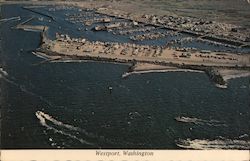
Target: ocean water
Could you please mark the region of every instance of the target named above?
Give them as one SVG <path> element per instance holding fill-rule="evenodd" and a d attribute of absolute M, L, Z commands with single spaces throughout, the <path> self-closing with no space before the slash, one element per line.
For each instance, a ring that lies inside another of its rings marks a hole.
<path fill-rule="evenodd" d="M 178 145 L 179 141 L 192 140 L 202 140 L 206 142 L 205 148 L 211 147 L 212 141 L 220 140 L 219 144 L 224 148 L 241 149 L 250 149 L 249 143 L 250 127 L 250 78 L 241 78 L 230 80 L 228 89 L 220 89 L 215 87 L 205 74 L 201 73 L 180 72 L 156 73 L 133 75 L 124 80 L 121 76 L 128 69 L 127 65 L 94 62 L 76 63 L 48 63 L 37 65 L 43 60 L 30 53 L 39 46 L 40 38 L 40 33 L 11 29 L 20 21 L 9 21 L 0 24 L 1 49 L 0 58 L 2 68 L 0 73 L 1 105 L 1 149 L 58 148 L 126 148 L 155 149 L 181 149 Z M 1 10 L 2 19 L 20 15 L 23 21 L 33 15 L 41 16 L 23 9 L 18 5 L 2 5 Z M 59 32 L 68 33 L 74 36 L 81 36 L 77 30 L 58 16 L 56 22 L 45 22 L 50 28 L 49 35 L 53 38 L 54 33 L 58 31 L 57 25 L 61 24 L 62 28 Z M 99 34 L 88 32 L 80 33 L 92 40 L 99 39 L 105 40 L 106 33 Z M 174 120 L 179 116 L 199 119 L 194 122 L 185 123 Z M 116 41 L 129 41 L 125 38 L 120 38 Z M 113 87 L 112 94 L 108 89 L 109 85 Z M 35 20 L 34 24 L 42 23 Z M 227 146 L 233 142 L 233 146 Z"/>

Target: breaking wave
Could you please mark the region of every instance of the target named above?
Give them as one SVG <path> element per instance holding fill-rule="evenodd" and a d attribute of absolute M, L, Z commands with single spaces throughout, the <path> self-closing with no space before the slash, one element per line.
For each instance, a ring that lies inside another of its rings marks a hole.
<path fill-rule="evenodd" d="M 184 123 L 191 123 L 199 125 L 203 125 L 214 126 L 226 126 L 224 127 L 228 126 L 224 123 L 217 120 L 205 120 L 197 118 L 189 117 L 179 116 L 175 118 L 176 121 Z"/>
<path fill-rule="evenodd" d="M 186 140 L 180 140 L 176 141 L 176 145 L 179 147 L 186 149 L 206 150 L 217 149 L 232 149 L 245 150 L 249 150 L 250 148 L 250 141 L 238 140 L 224 139 L 226 140 L 202 140 L 196 139 L 194 140 L 188 139 Z"/>
<path fill-rule="evenodd" d="M 57 133 L 59 133 L 63 135 L 67 136 L 73 139 L 77 140 L 83 144 L 92 145 L 94 145 L 94 143 L 89 142 L 83 139 L 78 136 L 76 136 L 80 134 L 80 133 L 85 135 L 89 137 L 93 137 L 92 135 L 88 133 L 84 130 L 78 127 L 74 127 L 74 126 L 68 124 L 64 124 L 64 123 L 55 119 L 51 116 L 40 111 L 37 111 L 35 114 L 38 119 L 40 120 L 40 124 L 50 130 L 52 130 Z"/>
<path fill-rule="evenodd" d="M 216 84 L 215 85 L 217 88 L 226 89 L 228 88 L 227 84 L 224 85 Z"/>

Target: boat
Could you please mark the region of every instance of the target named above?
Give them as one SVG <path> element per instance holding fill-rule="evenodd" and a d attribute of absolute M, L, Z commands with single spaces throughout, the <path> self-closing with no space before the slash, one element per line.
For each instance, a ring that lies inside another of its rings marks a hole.
<path fill-rule="evenodd" d="M 199 119 L 195 118 L 191 118 L 182 116 L 177 116 L 179 117 L 175 117 L 175 120 L 179 122 L 190 123 L 197 123 L 195 122 Z"/>

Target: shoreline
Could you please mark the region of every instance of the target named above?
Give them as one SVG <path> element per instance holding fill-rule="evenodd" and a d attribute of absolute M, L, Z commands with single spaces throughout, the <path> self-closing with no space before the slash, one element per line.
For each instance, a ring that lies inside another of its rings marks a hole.
<path fill-rule="evenodd" d="M 225 80 L 221 73 L 217 71 L 218 69 L 231 70 L 235 70 L 234 76 L 238 74 L 242 70 L 250 72 L 250 63 L 245 63 L 246 61 L 250 61 L 250 55 L 246 54 L 236 55 L 238 54 L 230 54 L 221 52 L 217 53 L 209 53 L 209 57 L 213 55 L 219 58 L 214 62 L 208 61 L 204 62 L 204 58 L 206 54 L 200 54 L 201 58 L 197 58 L 198 53 L 192 53 L 192 57 L 185 58 L 187 57 L 182 58 L 183 53 L 172 49 L 167 48 L 160 50 L 164 53 L 165 52 L 166 58 L 149 57 L 141 56 L 140 57 L 132 55 L 133 56 L 127 56 L 115 51 L 116 50 L 120 51 L 124 49 L 129 50 L 133 53 L 135 48 L 147 48 L 154 51 L 151 51 L 157 54 L 158 48 L 154 49 L 150 49 L 150 46 L 129 44 L 125 44 L 94 42 L 90 42 L 85 39 L 79 39 L 69 38 L 66 34 L 67 41 L 57 35 L 57 39 L 52 41 L 47 39 L 46 34 L 47 29 L 42 31 L 41 36 L 41 47 L 36 51 L 44 54 L 47 58 L 61 60 L 66 59 L 91 61 L 108 62 L 112 63 L 133 64 L 128 68 L 128 72 L 122 75 L 123 78 L 128 76 L 132 74 L 137 74 L 157 72 L 168 72 L 171 70 L 177 71 L 184 70 L 205 72 L 209 77 L 211 81 L 215 83 L 216 87 L 221 88 L 227 88 L 227 80 Z M 140 70 L 136 69 L 136 64 L 147 64 Z M 228 64 L 228 62 L 223 62 L 226 57 L 228 57 L 232 60 L 232 64 Z M 105 53 L 107 46 L 109 50 L 112 49 L 112 53 Z M 180 60 L 176 60 L 176 55 L 180 52 L 179 56 Z M 174 69 L 162 69 L 167 67 L 176 68 Z M 93 48 L 97 48 L 99 50 L 94 51 Z M 151 65 L 152 66 L 158 66 L 156 67 L 146 67 Z M 63 48 L 67 47 L 66 50 Z"/>
<path fill-rule="evenodd" d="M 228 87 L 228 82 L 229 80 L 239 78 L 246 77 L 250 76 L 250 71 L 246 74 L 237 74 L 227 76 L 229 77 L 228 79 L 226 74 L 223 76 L 219 74 L 218 77 L 222 78 L 222 82 L 215 79 L 216 80 L 211 79 L 212 78 L 208 75 L 211 74 L 207 69 L 208 68 L 201 67 L 203 68 L 198 68 L 196 67 L 195 69 L 191 68 L 190 69 L 186 68 L 181 68 L 173 67 L 175 68 L 165 69 L 153 69 L 155 68 L 149 69 L 145 69 L 137 70 L 137 69 L 123 73 L 121 77 L 124 78 L 126 78 L 132 75 L 137 74 L 159 73 L 178 72 L 184 72 L 199 73 L 203 73 L 209 76 L 210 78 L 211 82 L 213 82 L 216 87 L 222 89 L 227 89 Z M 128 70 L 132 70 L 129 68 L 133 67 L 133 62 L 123 62 L 117 61 L 119 62 L 112 60 L 113 61 L 90 59 L 92 58 L 85 59 L 82 57 L 79 59 L 75 59 L 68 57 L 66 59 L 60 56 L 54 56 L 54 60 L 53 58 L 47 55 L 47 57 L 42 57 L 41 55 L 33 53 L 33 54 L 41 58 L 45 59 L 45 62 L 54 63 L 65 63 L 80 62 L 78 63 L 87 62 L 106 63 L 116 64 L 120 65 L 124 65 L 128 66 Z M 139 63 L 137 64 L 151 65 L 153 64 L 142 63 Z M 161 66 L 164 67 L 168 67 L 166 66 Z M 41 64 L 44 63 L 43 61 Z"/>
<path fill-rule="evenodd" d="M 8 129 L 8 124 L 14 124 L 13 128 L 5 133 L 6 139 L 3 146 L 7 148 L 16 146 L 15 142 L 19 143 L 19 149 L 24 147 L 61 149 L 94 148 L 140 148 L 162 150 L 166 149 L 173 150 L 188 150 L 197 148 L 208 149 L 244 149 L 250 147 L 250 137 L 248 133 L 248 119 L 250 79 L 250 66 L 244 66 L 241 60 L 245 61 L 245 55 L 211 53 L 207 50 L 200 54 L 187 49 L 187 51 L 176 51 L 169 48 L 157 47 L 165 42 L 145 42 L 152 45 L 137 46 L 135 42 L 129 41 L 132 45 L 123 44 L 126 40 L 111 33 L 87 31 L 78 28 L 79 24 L 64 23 L 62 15 L 72 11 L 50 13 L 61 23 L 54 22 L 50 23 L 48 18 L 44 19 L 39 15 L 34 15 L 40 18 L 24 25 L 47 25 L 48 27 L 35 31 L 27 32 L 22 29 L 14 29 L 15 25 L 22 21 L 10 22 L 3 25 L 2 35 L 3 47 L 3 64 L 0 68 L 0 77 L 4 86 L 2 94 L 6 94 L 4 98 L 4 110 L 8 112 L 4 118 Z M 14 6 L 3 7 L 7 17 L 9 13 L 22 15 L 23 22 L 34 14 Z M 61 35 L 68 34 L 72 36 L 66 41 L 55 37 L 57 31 Z M 242 58 L 238 61 L 226 59 L 228 58 Z M 126 55 L 121 54 L 123 49 L 127 49 Z M 47 12 L 49 8 L 45 8 L 38 11 Z M 201 42 L 200 48 L 206 46 Z M 218 50 L 211 47 L 211 51 Z M 8 72 L 10 76 L 3 76 Z M 182 118 L 181 122 L 175 118 Z M 225 82 L 221 83 L 221 77 Z M 226 48 L 230 51 L 237 51 Z M 238 119 L 238 123 L 233 121 Z"/>
<path fill-rule="evenodd" d="M 46 37 L 46 29 L 41 34 L 41 46 L 37 51 L 43 53 L 48 56 L 58 55 L 63 57 L 64 56 L 79 59 L 83 59 L 100 60 L 123 63 L 130 62 L 134 62 L 151 64 L 163 66 L 171 66 L 181 68 L 186 66 L 194 68 L 204 68 L 208 67 L 213 68 L 220 68 L 250 70 L 250 54 L 237 54 L 221 52 L 215 52 L 203 53 L 198 51 L 192 52 L 185 51 L 181 50 L 177 50 L 167 47 L 163 48 L 158 46 L 156 47 L 148 45 L 140 45 L 127 43 L 101 42 L 97 41 L 91 42 L 83 38 L 82 39 L 72 38 L 66 35 L 66 39 L 58 36 L 56 40 L 48 40 Z M 126 53 L 123 52 L 126 50 Z"/>
<path fill-rule="evenodd" d="M 198 36 L 205 41 L 216 41 L 230 45 L 234 46 L 239 47 L 245 46 L 250 47 L 250 36 L 247 31 L 244 31 L 245 27 L 241 30 L 241 23 L 236 24 L 232 24 L 224 19 L 224 22 L 217 21 L 213 21 L 209 20 L 209 22 L 215 23 L 209 29 L 209 33 L 207 33 L 205 28 L 201 30 L 197 31 L 192 28 L 187 27 L 186 24 L 179 25 L 175 26 L 175 22 L 171 25 L 168 23 L 162 23 L 165 21 L 160 17 L 165 16 L 170 16 L 175 15 L 173 16 L 181 19 L 184 18 L 184 20 L 198 21 L 199 19 L 203 21 L 208 18 L 203 15 L 201 17 L 191 16 L 185 16 L 181 14 L 176 14 L 171 10 L 156 10 L 152 8 L 147 7 L 144 9 L 141 9 L 136 6 L 132 5 L 126 1 L 122 2 L 118 1 L 107 1 L 106 4 L 101 1 L 90 1 L 88 0 L 83 2 L 75 1 L 68 2 L 64 1 L 38 1 L 34 2 L 30 1 L 6 1 L 0 2 L 2 4 L 16 4 L 31 5 L 54 6 L 58 5 L 60 6 L 77 7 L 83 9 L 89 9 L 101 14 L 110 16 L 114 17 L 118 17 L 129 20 L 137 22 L 146 23 L 152 25 L 156 27 L 162 27 L 167 29 L 174 30 L 180 32 Z M 32 10 L 32 7 L 26 6 L 23 8 L 29 10 L 32 12 L 37 12 Z M 122 3 L 129 10 L 124 10 L 123 8 L 119 7 Z M 53 21 L 55 20 L 53 16 L 45 14 L 44 16 L 51 18 Z M 137 8 L 136 12 L 131 11 L 131 8 Z M 150 19 L 160 19 L 160 21 L 154 21 Z M 237 30 L 237 32 L 233 32 L 230 30 Z M 134 3 L 138 6 L 138 1 Z M 149 12 L 148 15 L 145 9 Z M 144 18 L 144 16 L 148 17 L 150 18 Z M 156 15 L 154 12 L 151 11 L 156 11 Z M 42 12 L 37 14 L 43 14 Z M 217 32 L 217 27 L 219 29 Z M 232 35 L 230 37 L 227 35 Z M 194 24 L 190 25 L 193 26 Z"/>
<path fill-rule="evenodd" d="M 87 62 L 100 63 L 107 63 L 111 64 L 124 65 L 130 67 L 131 67 L 132 63 L 119 62 L 111 61 L 103 61 L 87 59 L 73 59 L 69 57 L 67 58 L 63 58 L 59 56 L 52 59 L 52 57 L 47 55 L 40 52 L 32 52 L 32 54 L 40 58 L 44 59 L 48 62 L 53 63 L 83 63 Z M 204 70 L 192 69 L 179 68 L 159 69 L 150 68 L 148 69 L 139 69 L 141 70 L 136 69 L 131 71 L 128 71 L 122 74 L 122 77 L 125 78 L 131 75 L 136 74 L 158 73 L 177 72 L 182 72 L 201 73 L 206 73 Z M 248 72 L 243 71 L 245 72 L 241 74 L 232 74 L 224 75 L 222 76 L 225 81 L 227 82 L 230 80 L 239 78 L 250 77 L 250 71 Z M 161 66 L 164 67 L 168 67 L 166 66 Z M 142 64 L 144 63 L 140 63 L 138 64 Z M 148 64 L 146 65 L 150 65 L 152 64 Z"/>
<path fill-rule="evenodd" d="M 223 52 L 214 52 L 210 51 L 205 53 L 201 51 L 195 51 L 180 49 L 176 49 L 165 46 L 165 47 L 124 43 L 89 41 L 83 38 L 71 38 L 67 35 L 56 35 L 56 40 L 49 40 L 47 37 L 48 26 L 37 26 L 25 25 L 26 23 L 17 25 L 16 29 L 41 31 L 41 39 L 40 48 L 36 50 L 33 54 L 41 58 L 46 59 L 46 62 L 73 62 L 77 60 L 81 62 L 82 60 L 89 61 L 129 64 L 133 64 L 128 68 L 129 72 L 125 73 L 122 77 L 126 77 L 132 74 L 138 74 L 162 72 L 174 72 L 187 71 L 192 72 L 197 71 L 206 73 L 209 77 L 218 87 L 222 87 L 226 86 L 228 78 L 224 79 L 223 75 L 214 69 L 222 69 L 233 70 L 237 71 L 230 77 L 237 77 L 238 71 L 243 70 L 250 72 L 250 54 L 235 54 Z M 158 65 L 159 69 L 155 67 L 142 67 L 142 71 L 135 68 L 134 64 Z M 172 69 L 163 69 L 171 66 Z M 26 20 L 27 22 L 33 18 Z"/>

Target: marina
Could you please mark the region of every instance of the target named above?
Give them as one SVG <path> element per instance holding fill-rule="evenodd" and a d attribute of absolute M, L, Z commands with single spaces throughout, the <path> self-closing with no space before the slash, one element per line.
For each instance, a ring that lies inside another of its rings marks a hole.
<path fill-rule="evenodd" d="M 94 6 L 87 2 L 81 7 L 75 4 L 65 5 L 47 5 L 42 4 L 7 4 L 1 5 L 1 19 L 6 21 L 0 25 L 1 48 L 0 52 L 1 122 L 1 149 L 8 149 L 110 149 L 214 149 L 224 149 L 245 150 L 249 149 L 249 70 L 250 66 L 249 43 L 248 39 L 249 31 L 238 26 L 202 19 L 179 16 L 166 16 L 136 13 L 132 14 L 117 10 L 107 6 Z M 13 21 L 4 20 L 14 17 Z"/>

